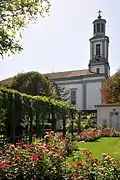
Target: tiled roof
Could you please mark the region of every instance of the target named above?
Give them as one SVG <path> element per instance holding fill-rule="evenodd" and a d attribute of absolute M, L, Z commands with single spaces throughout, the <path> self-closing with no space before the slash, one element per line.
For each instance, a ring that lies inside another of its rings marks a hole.
<path fill-rule="evenodd" d="M 74 77 L 85 76 L 92 75 L 95 73 L 91 73 L 88 69 L 84 69 L 82 70 L 78 70 L 68 71 L 60 72 L 50 73 L 42 74 L 47 77 L 49 78 L 47 79 L 53 79 L 68 78 Z M 7 83 L 10 82 L 8 83 L 12 82 L 13 77 L 11 77 L 6 79 L 5 79 L 1 81 L 0 80 L 0 85 L 3 84 Z"/>
<path fill-rule="evenodd" d="M 68 78 L 82 76 L 91 75 L 95 73 L 91 73 L 88 69 L 84 69 L 82 70 L 78 70 L 70 71 L 58 72 L 52 73 L 42 74 L 44 75 L 50 79 L 55 79 L 64 78 Z"/>

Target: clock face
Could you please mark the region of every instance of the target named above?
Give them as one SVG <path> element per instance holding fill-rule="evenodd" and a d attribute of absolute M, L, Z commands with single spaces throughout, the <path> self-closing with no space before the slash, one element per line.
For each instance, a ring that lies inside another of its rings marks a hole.
<path fill-rule="evenodd" d="M 96 55 L 95 59 L 97 60 L 95 61 L 100 61 L 102 57 L 100 55 Z"/>

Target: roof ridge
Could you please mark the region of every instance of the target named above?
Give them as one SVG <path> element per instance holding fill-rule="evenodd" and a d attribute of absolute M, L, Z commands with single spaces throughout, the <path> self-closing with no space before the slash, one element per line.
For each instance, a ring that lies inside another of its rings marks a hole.
<path fill-rule="evenodd" d="M 49 74 L 53 74 L 60 73 L 64 73 L 68 72 L 68 73 L 72 72 L 81 71 L 88 71 L 88 69 L 78 69 L 74 70 L 69 70 L 65 71 L 53 72 L 45 73 L 42 75 Z"/>

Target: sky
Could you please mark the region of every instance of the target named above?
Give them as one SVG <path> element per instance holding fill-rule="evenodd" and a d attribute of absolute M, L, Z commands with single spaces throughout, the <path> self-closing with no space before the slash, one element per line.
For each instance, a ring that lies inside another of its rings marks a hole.
<path fill-rule="evenodd" d="M 35 71 L 42 73 L 47 73 L 81 69 L 87 69 L 90 57 L 90 45 L 89 40 L 93 35 L 93 26 L 92 22 L 96 19 L 98 15 L 97 13 L 99 9 L 102 10 L 102 15 L 107 21 L 107 31 L 106 35 L 108 35 L 110 39 L 109 54 L 109 61 L 111 69 L 111 74 L 115 73 L 120 66 L 120 19 L 120 0 L 57 0 L 51 0 L 51 7 L 49 15 L 44 18 L 40 17 L 35 24 L 30 25 L 24 30 L 23 35 L 21 42 L 23 46 L 24 50 L 20 54 L 16 54 L 9 57 L 5 56 L 5 58 L 0 60 L 0 80 L 10 77 L 22 72 Z"/>

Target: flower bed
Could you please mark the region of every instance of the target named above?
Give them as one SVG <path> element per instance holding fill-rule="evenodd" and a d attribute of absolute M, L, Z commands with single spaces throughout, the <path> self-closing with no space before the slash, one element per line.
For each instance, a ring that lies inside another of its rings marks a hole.
<path fill-rule="evenodd" d="M 120 137 L 120 131 L 114 129 L 106 128 L 107 129 L 102 129 L 101 132 L 101 137 Z"/>
<path fill-rule="evenodd" d="M 115 160 L 110 156 L 109 156 L 105 153 L 102 154 L 102 159 L 100 160 L 96 158 L 92 157 L 92 153 L 87 151 L 84 156 L 86 156 L 85 157 L 84 161 L 79 161 L 75 166 L 75 171 L 73 177 L 74 180 L 82 179 L 91 180 L 96 180 L 94 179 L 101 180 L 109 180 L 107 179 L 114 180 L 119 180 L 120 178 L 120 163 Z"/>
<path fill-rule="evenodd" d="M 101 137 L 101 131 L 100 130 L 92 129 L 88 129 L 90 130 L 85 130 L 79 134 L 77 135 L 76 135 L 75 139 L 78 141 L 87 141 L 85 142 L 90 141 L 91 142 L 96 140 Z"/>
<path fill-rule="evenodd" d="M 37 136 L 35 133 L 33 140 L 34 138 L 34 142 L 30 145 L 26 145 L 24 142 L 20 142 L 16 147 L 14 145 L 10 145 L 8 149 L 5 151 L 1 151 L 0 154 L 0 178 L 1 180 L 6 179 L 4 180 L 11 179 L 31 179 L 35 180 L 37 179 L 41 180 L 46 179 L 50 180 L 53 179 L 53 180 L 69 178 L 71 177 L 71 174 L 68 166 L 65 160 L 66 157 L 69 151 L 69 149 L 72 149 L 72 144 L 70 135 L 68 139 L 58 135 L 53 132 L 47 132 L 46 135 L 43 140 L 37 140 L 36 137 Z M 67 168 L 67 172 L 69 173 L 66 173 L 66 167 Z"/>
<path fill-rule="evenodd" d="M 80 179 L 93 180 L 95 179 L 100 180 L 104 179 L 105 180 L 111 179 L 112 180 L 116 179 L 120 179 L 120 162 L 115 160 L 111 157 L 104 153 L 101 160 L 93 157 L 91 152 L 86 151 L 82 159 L 78 159 L 76 164 L 74 164 L 68 160 L 67 156 L 74 150 L 74 143 L 70 134 L 67 134 L 66 137 L 60 136 L 52 131 L 50 132 L 46 132 L 46 136 L 42 139 L 37 139 L 36 133 L 33 138 L 33 144 L 27 145 L 23 142 L 21 142 L 15 146 L 11 144 L 8 149 L 0 151 L 0 180 L 6 180 L 10 179 L 21 180 L 27 179 L 28 180 L 76 180 Z M 94 134 L 97 134 L 96 137 L 100 134 L 94 132 Z"/>
<path fill-rule="evenodd" d="M 100 130 L 94 129 L 85 130 L 77 135 L 76 135 L 75 139 L 78 141 L 83 141 L 87 142 L 88 141 L 92 142 L 96 140 L 101 137 L 120 137 L 120 131 L 118 131 L 113 129 L 108 128 Z"/>

